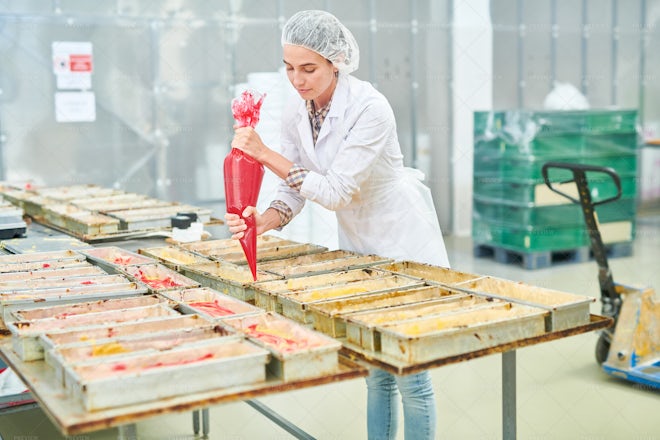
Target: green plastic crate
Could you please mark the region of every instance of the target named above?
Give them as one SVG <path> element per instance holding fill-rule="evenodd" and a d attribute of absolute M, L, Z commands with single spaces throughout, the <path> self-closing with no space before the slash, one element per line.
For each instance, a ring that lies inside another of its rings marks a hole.
<path fill-rule="evenodd" d="M 524 205 L 513 203 L 507 200 L 503 200 L 483 198 L 475 195 L 473 199 L 473 217 L 480 221 L 505 225 L 518 226 L 522 225 L 536 228 L 543 227 L 569 226 L 582 227 L 584 223 L 584 216 L 580 205 L 572 203 L 561 205 L 552 205 L 544 206 Z M 604 223 L 633 220 L 636 213 L 636 198 L 624 198 L 595 207 L 599 222 Z"/>
<path fill-rule="evenodd" d="M 571 203 L 568 199 L 561 200 L 561 196 L 554 196 L 547 187 L 542 179 L 533 180 L 525 179 L 516 180 L 493 177 L 483 177 L 475 176 L 473 183 L 474 196 L 492 199 L 504 199 L 518 204 Z M 593 201 L 602 200 L 616 195 L 616 186 L 611 178 L 602 174 L 596 174 L 586 173 Z M 622 198 L 635 198 L 637 194 L 637 185 L 638 179 L 635 173 L 620 176 L 622 190 Z M 558 182 L 560 178 L 556 178 L 553 171 L 550 176 L 552 182 Z M 571 177 L 570 173 L 561 173 L 562 178 L 567 179 Z M 559 201 L 553 202 L 549 201 L 548 195 Z"/>
<path fill-rule="evenodd" d="M 479 178 L 510 180 L 525 180 L 542 181 L 541 169 L 544 164 L 550 161 L 558 161 L 613 168 L 620 175 L 636 174 L 637 166 L 637 154 L 619 155 L 587 155 L 579 157 L 551 157 L 531 155 L 527 156 L 503 157 L 499 155 L 475 154 L 474 159 L 474 177 Z M 566 171 L 563 178 L 567 178 L 572 176 L 571 172 Z M 557 172 L 558 180 L 562 174 Z"/>
<path fill-rule="evenodd" d="M 624 110 L 597 110 L 551 111 L 512 110 L 508 111 L 474 112 L 474 136 L 502 136 L 508 138 L 514 137 L 520 139 L 523 133 L 535 136 L 553 136 L 558 134 L 575 133 L 587 134 L 624 133 L 637 132 L 638 114 L 636 110 L 628 109 Z"/>
<path fill-rule="evenodd" d="M 474 143 L 474 149 L 475 155 L 484 153 L 489 155 L 496 154 L 505 157 L 521 155 L 528 155 L 543 156 L 547 158 L 560 157 L 577 157 L 585 154 L 594 155 L 611 155 L 636 153 L 639 146 L 637 133 L 632 133 L 619 133 L 586 135 L 579 133 L 572 133 L 550 136 L 544 136 L 538 135 L 528 140 L 515 142 L 511 139 L 500 136 L 489 138 L 482 136 L 475 136 Z"/>

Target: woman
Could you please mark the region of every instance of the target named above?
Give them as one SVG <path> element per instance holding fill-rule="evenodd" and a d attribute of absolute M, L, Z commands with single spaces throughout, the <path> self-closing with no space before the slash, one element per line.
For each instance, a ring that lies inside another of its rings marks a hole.
<path fill-rule="evenodd" d="M 411 260 L 448 267 L 446 251 L 429 189 L 420 182 L 421 173 L 404 167 L 393 112 L 386 98 L 371 85 L 350 75 L 359 65 L 359 48 L 353 36 L 333 15 L 323 11 L 302 11 L 290 17 L 282 32 L 283 58 L 289 80 L 302 99 L 295 99 L 282 115 L 282 155 L 268 148 L 252 128 L 236 128 L 232 146 L 246 152 L 283 179 L 275 201 L 261 214 L 253 206 L 245 209 L 242 217 L 255 216 L 258 234 L 283 227 L 301 210 L 306 200 L 311 200 L 335 212 L 337 216 L 340 248 L 365 254 L 375 254 L 399 260 Z M 397 377 L 378 369 L 373 369 L 367 379 L 368 395 L 368 431 L 370 439 L 395 439 L 397 427 L 397 388 L 402 395 L 406 439 L 434 439 L 436 416 L 433 389 L 428 372 Z M 246 228 L 244 218 L 228 213 L 225 218 L 234 239 L 241 238 Z"/>

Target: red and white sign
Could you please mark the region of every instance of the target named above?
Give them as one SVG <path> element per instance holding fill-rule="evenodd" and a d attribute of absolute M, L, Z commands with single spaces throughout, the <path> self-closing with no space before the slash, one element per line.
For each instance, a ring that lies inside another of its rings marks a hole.
<path fill-rule="evenodd" d="M 69 68 L 71 72 L 92 72 L 92 54 L 69 54 Z"/>

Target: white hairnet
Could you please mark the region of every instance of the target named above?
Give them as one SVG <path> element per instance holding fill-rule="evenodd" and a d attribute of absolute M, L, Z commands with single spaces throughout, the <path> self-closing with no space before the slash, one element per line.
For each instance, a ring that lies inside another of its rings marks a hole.
<path fill-rule="evenodd" d="M 288 44 L 302 46 L 319 54 L 330 61 L 342 73 L 350 73 L 358 69 L 359 63 L 359 47 L 351 32 L 333 15 L 325 11 L 317 10 L 306 10 L 294 14 L 285 24 L 282 33 L 282 45 Z"/>

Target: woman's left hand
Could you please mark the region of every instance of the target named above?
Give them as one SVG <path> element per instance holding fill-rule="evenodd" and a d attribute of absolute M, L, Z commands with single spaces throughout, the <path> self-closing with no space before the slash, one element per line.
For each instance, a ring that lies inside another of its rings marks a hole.
<path fill-rule="evenodd" d="M 235 126 L 235 134 L 231 144 L 232 148 L 236 148 L 244 152 L 261 163 L 265 154 L 268 150 L 268 148 L 262 141 L 260 137 L 252 127 L 241 127 Z"/>

